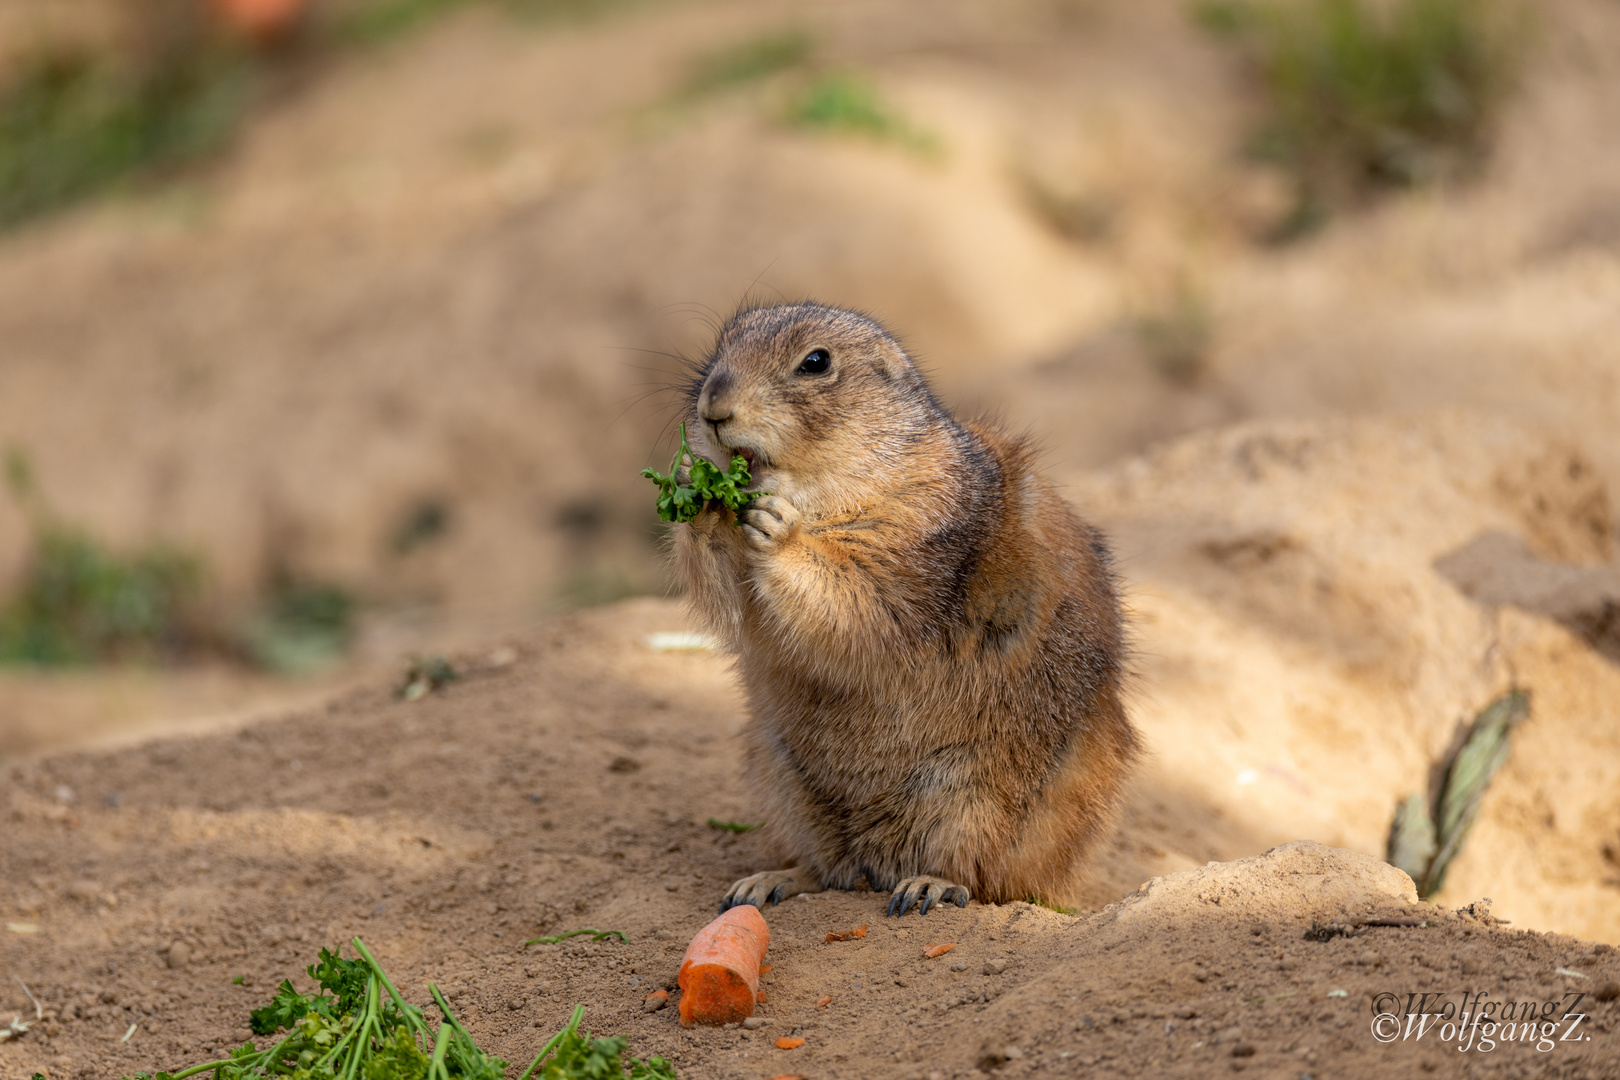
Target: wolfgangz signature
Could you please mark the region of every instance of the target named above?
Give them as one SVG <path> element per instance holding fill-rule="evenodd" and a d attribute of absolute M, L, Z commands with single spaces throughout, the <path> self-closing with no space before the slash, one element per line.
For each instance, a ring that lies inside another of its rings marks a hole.
<path fill-rule="evenodd" d="M 1577 1011 L 1586 994 L 1570 991 L 1557 1001 L 1489 1001 L 1489 992 L 1463 992 L 1460 1003 L 1446 993 L 1411 993 L 1404 995 L 1386 991 L 1372 998 L 1371 1034 L 1379 1043 L 1417 1042 L 1429 1035 L 1444 1043 L 1456 1042 L 1458 1051 L 1490 1052 L 1500 1043 L 1533 1043 L 1538 1052 L 1550 1052 L 1559 1042 L 1588 1042 L 1591 1035 L 1579 1029 L 1587 1014 Z"/>

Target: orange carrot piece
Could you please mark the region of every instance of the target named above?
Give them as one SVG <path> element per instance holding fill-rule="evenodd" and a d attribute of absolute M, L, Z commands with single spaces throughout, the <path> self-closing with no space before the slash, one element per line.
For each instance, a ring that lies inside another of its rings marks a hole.
<path fill-rule="evenodd" d="M 769 944 L 769 929 L 756 907 L 742 904 L 723 913 L 694 936 L 683 958 L 677 980 L 682 993 L 679 1007 L 682 1026 L 690 1027 L 695 1024 L 716 1025 L 738 1022 L 752 1015 L 758 992 L 759 967 Z"/>
<path fill-rule="evenodd" d="M 667 989 L 661 988 L 644 996 L 644 1001 L 656 998 L 661 998 L 667 1001 L 669 994 Z"/>
<path fill-rule="evenodd" d="M 815 1002 L 817 1008 L 824 1008 L 831 1003 L 833 999 L 831 996 L 823 995 L 817 999 L 816 1004 Z"/>
<path fill-rule="evenodd" d="M 775 1044 L 779 1049 L 790 1050 L 795 1049 L 803 1045 L 805 1041 L 803 1038 L 795 1037 L 783 1037 L 776 1040 Z"/>
<path fill-rule="evenodd" d="M 756 1004 L 764 1004 L 767 1000 L 767 991 L 764 989 L 760 989 L 757 993 L 755 998 Z"/>
<path fill-rule="evenodd" d="M 761 964 L 759 967 L 759 973 L 762 975 L 766 974 L 772 971 L 774 966 L 771 964 Z"/>
<path fill-rule="evenodd" d="M 936 958 L 947 953 L 956 947 L 956 943 L 949 943 L 945 944 L 931 944 L 925 947 L 924 952 L 925 957 L 930 958 Z"/>
<path fill-rule="evenodd" d="M 832 943 L 836 941 L 846 941 L 864 938 L 867 933 L 867 925 L 863 924 L 855 929 L 846 931 L 829 932 L 826 936 L 825 943 Z"/>

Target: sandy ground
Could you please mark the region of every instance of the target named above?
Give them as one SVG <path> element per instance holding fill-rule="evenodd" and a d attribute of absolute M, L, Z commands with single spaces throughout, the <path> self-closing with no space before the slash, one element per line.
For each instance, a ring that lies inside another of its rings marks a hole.
<path fill-rule="evenodd" d="M 1591 542 L 1595 502 L 1567 450 L 1511 424 L 1448 413 L 1404 419 L 1249 427 L 1195 437 L 1070 484 L 1077 503 L 1113 529 L 1130 585 L 1139 665 L 1135 712 L 1150 750 L 1114 841 L 1098 861 L 1079 915 L 1014 904 L 884 920 L 883 897 L 861 892 L 796 899 L 769 913 L 774 933 L 762 1031 L 682 1032 L 668 1011 L 642 1014 L 645 993 L 672 978 L 681 952 L 728 882 L 770 862 L 753 837 L 713 831 L 707 819 L 749 820 L 734 739 L 743 711 L 722 656 L 651 651 L 647 635 L 688 627 L 678 603 L 642 599 L 569 617 L 460 661 L 468 677 L 417 703 L 396 700 L 381 680 L 317 709 L 223 733 L 34 758 L 8 774 L 4 903 L 15 925 L 0 941 L 5 969 L 23 976 L 55 1018 L 0 1054 L 13 1073 L 96 1076 L 196 1059 L 242 1037 L 244 1011 L 321 946 L 361 933 L 416 994 L 431 980 L 452 988 L 477 1035 L 516 1061 L 583 1002 L 598 1030 L 627 1032 L 637 1052 L 667 1054 L 692 1076 L 1046 1074 L 1205 1076 L 1229 1068 L 1278 1076 L 1471 1075 L 1620 1076 L 1617 883 L 1620 673 L 1610 647 L 1544 586 L 1579 570 L 1537 551 Z M 1418 905 L 1408 880 L 1378 860 L 1395 802 L 1422 785 L 1460 723 L 1508 684 L 1529 688 L 1535 703 L 1437 905 Z M 1373 1031 L 1379 995 L 1429 992 L 1516 1003 L 1582 994 L 1590 1025 L 1551 1049 L 1378 1042 Z M 631 942 L 520 947 L 527 937 L 586 926 L 624 930 Z M 1303 937 L 1314 924 L 1372 917 L 1420 920 L 1322 943 Z M 1448 913 L 1489 895 L 1503 924 Z M 861 942 L 825 944 L 826 932 L 870 926 Z M 808 1040 L 790 1059 L 770 1041 L 785 1033 Z M 1512 589 L 1512 602 L 1473 598 L 1466 589 Z M 1366 484 L 1368 468 L 1400 474 L 1400 483 Z M 1239 860 L 1300 839 L 1326 843 Z M 926 961 L 922 947 L 948 941 L 958 949 Z"/>
<path fill-rule="evenodd" d="M 706 820 L 747 818 L 733 735 L 742 717 L 723 660 L 707 655 L 652 653 L 644 635 L 685 625 L 677 607 L 640 601 L 565 619 L 495 655 L 466 658 L 467 678 L 417 703 L 400 702 L 379 685 L 305 713 L 211 737 L 161 740 L 129 752 L 68 754 L 11 769 L 6 790 L 3 965 L 39 997 L 49 1019 L 0 1051 L 3 1076 L 98 1077 L 201 1060 L 246 1037 L 245 1013 L 323 946 L 361 934 L 408 994 L 424 1000 L 427 981 L 441 985 L 481 1043 L 513 1061 L 526 1060 L 579 1002 L 596 1030 L 628 1034 L 633 1052 L 668 1055 L 688 1077 L 1009 1075 L 1206 1076 L 1233 1070 L 1271 1076 L 1465 1075 L 1591 1077 L 1616 1076 L 1620 953 L 1608 945 L 1512 927 L 1418 903 L 1407 878 L 1373 858 L 1307 843 L 1138 884 L 1149 875 L 1160 792 L 1143 783 L 1092 886 L 1098 909 L 1072 916 L 1016 902 L 884 919 L 884 896 L 858 891 L 793 899 L 767 912 L 772 932 L 762 1030 L 682 1030 L 672 1008 L 644 1013 L 645 994 L 672 983 L 687 938 L 710 918 L 721 889 L 765 860 L 752 838 L 712 830 Z M 1449 995 L 1454 1015 L 1465 993 L 1587 1017 L 1541 1050 L 1518 1042 L 1458 1050 L 1454 1036 L 1379 1043 L 1371 1026 L 1388 993 Z M 1422 921 L 1317 943 L 1303 936 L 1314 924 L 1380 918 Z M 522 946 L 526 938 L 586 926 L 624 931 L 630 941 Z M 826 933 L 865 926 L 865 939 L 827 944 Z M 785 1034 L 807 1040 L 792 1052 L 773 1046 Z M 940 942 L 957 948 L 933 960 L 922 949 Z"/>
<path fill-rule="evenodd" d="M 516 1063 L 583 1002 L 589 1024 L 676 1059 L 686 1077 L 1011 1075 L 1620 1076 L 1614 1030 L 1620 917 L 1620 438 L 1620 143 L 1606 137 L 1620 103 L 1620 9 L 1597 0 L 1544 4 L 1536 62 L 1485 176 L 1470 188 L 1397 198 L 1290 250 L 1257 246 L 1277 185 L 1233 154 L 1249 108 L 1241 79 L 1174 3 L 726 3 L 635 5 L 617 19 L 523 31 L 480 7 L 331 71 L 257 122 L 222 163 L 12 234 L 0 248 L 0 442 L 28 449 L 54 506 L 117 544 L 164 537 L 204 551 L 223 594 L 245 598 L 276 562 L 351 585 L 369 605 L 356 665 L 303 686 L 224 669 L 0 676 L 0 1013 L 32 1011 L 13 978 L 27 982 L 51 1018 L 0 1049 L 0 1076 L 101 1077 L 197 1061 L 243 1036 L 246 1013 L 326 946 L 360 932 L 412 994 L 445 985 L 479 1038 Z M 1132 710 L 1151 750 L 1078 915 L 1014 904 L 884 920 L 873 894 L 824 894 L 775 909 L 765 1029 L 683 1033 L 670 1010 L 641 1012 L 727 883 L 766 861 L 755 837 L 715 833 L 707 819 L 747 820 L 733 737 L 744 716 L 721 657 L 650 652 L 644 635 L 687 625 L 674 601 L 648 599 L 552 618 L 565 605 L 658 586 L 657 532 L 640 466 L 659 462 L 675 354 L 701 348 L 711 320 L 751 291 L 855 303 L 888 318 L 929 362 L 947 399 L 1030 428 L 1069 499 L 1113 536 L 1136 632 Z M 939 157 L 788 129 L 774 119 L 801 72 L 697 106 L 669 106 L 695 54 L 793 23 L 816 32 L 818 65 L 856 67 L 947 149 Z M 1426 787 L 1462 724 L 1514 685 L 1534 702 L 1437 905 L 1422 907 L 1378 859 L 1396 802 Z M 1550 1049 L 1374 1038 L 1381 993 L 1564 1003 L 1588 1018 Z M 1167 378 L 1132 327 L 1188 288 L 1208 307 L 1211 347 L 1194 378 Z M 415 704 L 390 695 L 402 654 L 428 645 L 458 649 L 467 678 Z M 1095 209 L 1096 235 L 1064 237 L 1031 204 L 1032 183 Z M 388 551 L 399 522 L 428 502 L 449 510 L 447 534 L 404 557 Z M 1310 923 L 1371 913 L 1428 922 L 1309 942 Z M 623 929 L 631 942 L 520 947 L 528 937 L 583 926 Z M 0 502 L 0 574 L 27 551 L 22 517 Z M 866 939 L 826 945 L 825 933 L 866 924 Z M 1488 896 L 1496 920 L 1453 913 Z"/>

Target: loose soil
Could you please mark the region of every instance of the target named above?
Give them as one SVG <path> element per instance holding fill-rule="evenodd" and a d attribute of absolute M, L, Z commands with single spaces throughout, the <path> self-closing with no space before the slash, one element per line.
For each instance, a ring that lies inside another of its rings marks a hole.
<path fill-rule="evenodd" d="M 639 601 L 555 621 L 539 634 L 461 661 L 466 677 L 417 703 L 399 700 L 380 684 L 303 713 L 199 738 L 166 739 L 115 753 L 76 752 L 13 767 L 6 788 L 3 899 L 12 927 L 0 940 L 0 968 L 25 980 L 48 1016 L 23 1038 L 0 1046 L 0 1076 L 106 1077 L 205 1060 L 248 1037 L 245 1016 L 322 947 L 362 935 L 407 994 L 425 1002 L 427 982 L 438 983 L 483 1046 L 522 1064 L 580 1002 L 592 1029 L 629 1035 L 633 1053 L 669 1056 L 687 1077 L 969 1077 L 983 1075 L 1378 1077 L 1391 1075 L 1616 1076 L 1620 953 L 1607 945 L 1495 924 L 1493 919 L 1418 903 L 1407 878 L 1373 858 L 1309 843 L 1149 881 L 1131 896 L 1142 870 L 1129 838 L 1152 830 L 1153 783 L 1143 784 L 1091 888 L 1099 909 L 1072 916 L 1018 902 L 884 918 L 884 896 L 862 891 L 795 898 L 767 911 L 772 934 L 759 1030 L 682 1030 L 673 1007 L 644 1012 L 645 995 L 673 983 L 681 954 L 729 881 L 770 863 L 753 836 L 713 830 L 707 819 L 747 819 L 734 736 L 742 714 L 720 657 L 650 651 L 645 635 L 686 625 L 670 603 Z M 1587 1015 L 1571 1038 L 1540 1048 L 1517 1042 L 1461 1051 L 1432 1032 L 1420 1040 L 1381 1045 L 1370 1029 L 1381 994 L 1445 994 L 1459 1006 L 1464 991 L 1505 1003 L 1546 1002 Z M 630 940 L 523 946 L 525 939 L 582 927 L 622 930 Z M 1370 926 L 1324 941 L 1306 940 L 1313 925 L 1408 919 L 1424 926 Z M 865 938 L 827 943 L 826 934 L 865 925 Z M 14 985 L 0 991 L 14 1012 L 26 1005 Z M 806 1043 L 787 1052 L 773 1042 L 791 1034 Z M 931 960 L 923 948 L 939 942 L 956 948 Z"/>
<path fill-rule="evenodd" d="M 1618 1076 L 1615 946 L 1620 938 L 1620 571 L 1614 508 L 1620 496 L 1620 141 L 1620 10 L 1606 0 L 1543 3 L 1536 56 L 1483 177 L 1468 187 L 1395 197 L 1289 249 L 1254 242 L 1281 207 L 1277 178 L 1235 155 L 1255 104 L 1231 57 L 1189 24 L 1183 3 L 695 2 L 634 5 L 597 22 L 522 30 L 483 5 L 335 66 L 255 122 L 220 163 L 9 235 L 0 249 L 0 442 L 29 450 L 53 506 L 117 546 L 159 537 L 204 552 L 223 601 L 244 603 L 277 564 L 354 588 L 367 607 L 355 664 L 307 685 L 215 668 L 0 677 L 0 1012 L 32 1014 L 18 978 L 38 996 L 48 1019 L 0 1048 L 0 1076 L 107 1077 L 201 1061 L 244 1038 L 246 1013 L 327 946 L 360 933 L 417 1001 L 437 981 L 484 1044 L 520 1063 L 583 1002 L 589 1026 L 677 1060 L 685 1077 L 1172 1076 Z M 750 820 L 733 738 L 745 715 L 722 657 L 651 652 L 646 634 L 690 628 L 675 602 L 645 599 L 555 618 L 545 612 L 659 586 L 650 488 L 635 472 L 670 455 L 658 445 L 678 361 L 748 292 L 815 297 L 875 310 L 916 346 L 952 404 L 999 411 L 1040 438 L 1053 480 L 1114 539 L 1136 639 L 1131 709 L 1150 751 L 1077 915 L 1011 903 L 883 919 L 883 897 L 857 891 L 794 899 L 773 910 L 764 1029 L 683 1032 L 670 1009 L 642 1011 L 730 880 L 771 864 L 759 836 L 713 831 L 707 819 Z M 779 110 L 802 70 L 702 103 L 670 106 L 695 56 L 792 24 L 810 27 L 820 67 L 863 70 L 897 111 L 941 137 L 943 156 L 788 128 Z M 1512 686 L 1529 689 L 1533 707 L 1434 906 L 1377 862 L 1396 803 L 1429 787 L 1463 725 Z M 1589 1019 L 1550 1049 L 1374 1039 L 1378 994 L 1481 993 L 1519 1007 L 1576 992 Z M 1136 329 L 1187 289 L 1206 304 L 1210 340 L 1194 371 L 1167 371 Z M 391 695 L 405 652 L 455 647 L 465 678 L 416 703 Z M 10 581 L 28 551 L 24 517 L 0 501 L 0 576 Z M 390 540 L 425 505 L 445 510 L 445 533 L 405 553 Z M 1031 188 L 1090 209 L 1094 235 L 1058 230 Z M 520 944 L 582 925 L 624 931 L 630 942 Z M 1313 923 L 1424 921 L 1307 941 Z"/>

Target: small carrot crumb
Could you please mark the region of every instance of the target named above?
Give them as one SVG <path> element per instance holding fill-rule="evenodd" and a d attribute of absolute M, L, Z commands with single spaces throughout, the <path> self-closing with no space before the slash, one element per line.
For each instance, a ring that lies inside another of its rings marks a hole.
<path fill-rule="evenodd" d="M 956 943 L 948 943 L 944 944 L 931 944 L 925 947 L 924 952 L 925 957 L 930 958 L 937 958 L 947 953 L 956 947 Z"/>
<path fill-rule="evenodd" d="M 832 1002 L 832 996 L 824 995 L 817 999 L 816 1004 L 816 1008 L 824 1008 Z"/>
<path fill-rule="evenodd" d="M 797 1048 L 803 1045 L 805 1041 L 803 1038 L 795 1037 L 783 1037 L 776 1040 L 775 1044 L 779 1049 L 789 1050 Z"/>
<path fill-rule="evenodd" d="M 769 973 L 773 970 L 774 965 L 770 964 L 761 964 L 758 970 L 761 975 Z"/>
<path fill-rule="evenodd" d="M 863 924 L 855 929 L 846 931 L 829 932 L 826 936 L 825 943 L 832 943 L 836 941 L 846 941 L 864 938 L 867 934 L 867 925 Z"/>
<path fill-rule="evenodd" d="M 669 996 L 668 989 L 661 988 L 643 997 L 644 1001 L 656 998 L 660 998 L 667 1000 Z"/>
<path fill-rule="evenodd" d="M 756 1003 L 765 1003 L 767 1000 L 767 992 L 762 988 L 756 995 Z"/>

